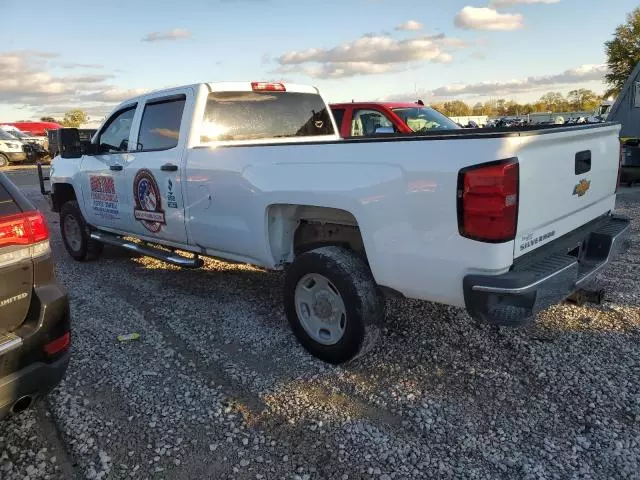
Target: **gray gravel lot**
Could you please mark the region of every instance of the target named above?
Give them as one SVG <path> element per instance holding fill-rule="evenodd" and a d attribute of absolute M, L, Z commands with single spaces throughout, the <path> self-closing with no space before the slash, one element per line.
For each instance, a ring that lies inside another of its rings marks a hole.
<path fill-rule="evenodd" d="M 619 211 L 634 218 L 633 247 L 602 276 L 608 299 L 604 306 L 557 306 L 541 314 L 535 327 L 519 330 L 475 326 L 464 312 L 453 308 L 413 301 L 391 301 L 383 342 L 365 358 L 347 367 L 327 366 L 306 354 L 291 335 L 281 307 L 282 275 L 209 260 L 201 271 L 181 270 L 150 258 L 138 258 L 108 247 L 99 263 L 74 263 L 63 250 L 55 215 L 49 215 L 58 276 L 70 291 L 73 317 L 73 357 L 66 380 L 37 408 L 0 425 L 0 479 L 78 478 L 345 479 L 481 478 L 503 479 L 640 479 L 640 190 L 629 190 L 619 197 Z M 116 335 L 138 331 L 141 340 L 120 343 Z M 35 187 L 24 187 L 31 197 L 46 209 Z"/>

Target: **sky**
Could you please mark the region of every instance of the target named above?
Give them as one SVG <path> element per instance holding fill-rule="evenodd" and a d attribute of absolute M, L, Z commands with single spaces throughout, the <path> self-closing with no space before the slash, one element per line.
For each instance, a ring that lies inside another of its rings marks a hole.
<path fill-rule="evenodd" d="M 62 115 L 73 107 L 87 110 L 91 120 L 99 120 L 120 101 L 143 92 L 177 85 L 213 81 L 282 81 L 316 85 L 329 102 L 391 100 L 438 102 L 459 99 L 472 103 L 493 98 L 533 101 L 550 90 L 563 92 L 582 87 L 604 92 L 605 57 L 604 44 L 637 4 L 637 0 L 328 0 L 317 1 L 265 0 L 111 0 L 107 2 L 31 0 L 26 8 L 23 0 L 0 0 L 0 122 Z"/>

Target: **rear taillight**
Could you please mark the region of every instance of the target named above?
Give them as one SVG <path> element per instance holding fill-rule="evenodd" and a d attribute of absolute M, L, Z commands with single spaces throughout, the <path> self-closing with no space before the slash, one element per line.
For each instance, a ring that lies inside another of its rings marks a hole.
<path fill-rule="evenodd" d="M 69 349 L 71 339 L 70 332 L 66 332 L 65 334 L 58 338 L 48 343 L 44 346 L 44 350 L 46 354 L 50 356 L 54 356 L 63 352 Z"/>
<path fill-rule="evenodd" d="M 38 211 L 30 211 L 23 213 L 0 217 L 0 247 L 15 245 L 28 245 L 49 239 L 49 233 L 46 220 L 42 213 Z"/>
<path fill-rule="evenodd" d="M 255 91 L 286 91 L 285 85 L 281 83 L 259 82 L 251 82 L 252 90 Z"/>
<path fill-rule="evenodd" d="M 49 232 L 44 215 L 38 211 L 29 211 L 23 213 L 0 217 L 0 267 L 26 259 L 40 256 L 50 251 L 49 240 Z M 25 247 L 23 248 L 11 248 L 7 249 L 3 247 Z"/>
<path fill-rule="evenodd" d="M 516 158 L 504 161 L 493 162 L 467 168 L 460 171 L 458 179 L 458 221 L 459 231 L 462 236 L 475 240 L 494 243 L 510 241 L 516 237 L 519 197 L 519 165 Z"/>

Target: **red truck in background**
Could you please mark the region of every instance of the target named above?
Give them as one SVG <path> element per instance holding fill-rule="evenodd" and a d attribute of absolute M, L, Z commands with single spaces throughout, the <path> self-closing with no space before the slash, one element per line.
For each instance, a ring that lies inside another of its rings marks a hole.
<path fill-rule="evenodd" d="M 407 102 L 358 102 L 329 104 L 339 129 L 341 137 L 345 138 L 371 135 L 385 133 L 407 134 L 436 129 L 462 129 L 459 125 L 449 118 L 432 108 L 424 105 L 421 101 L 415 103 Z"/>
<path fill-rule="evenodd" d="M 47 137 L 47 130 L 56 130 L 63 127 L 59 124 L 54 122 L 30 121 L 25 121 L 23 122 L 4 122 L 0 123 L 0 126 L 12 126 L 18 129 L 23 132 L 36 137 Z"/>

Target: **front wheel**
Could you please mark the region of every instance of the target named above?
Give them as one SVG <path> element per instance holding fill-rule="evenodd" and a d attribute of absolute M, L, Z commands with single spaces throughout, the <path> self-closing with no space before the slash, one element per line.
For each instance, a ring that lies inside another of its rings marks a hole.
<path fill-rule="evenodd" d="M 97 259 L 101 255 L 103 248 L 103 243 L 93 240 L 90 236 L 90 229 L 87 225 L 76 201 L 68 201 L 62 205 L 60 212 L 60 227 L 62 239 L 67 251 L 75 260 L 82 261 L 89 261 Z"/>
<path fill-rule="evenodd" d="M 0 168 L 7 167 L 9 166 L 9 160 L 7 156 L 1 153 L 0 154 Z"/>
<path fill-rule="evenodd" d="M 296 337 L 307 351 L 316 357 L 328 363 L 339 364 L 353 360 L 371 350 L 379 337 L 385 314 L 384 299 L 378 289 L 370 270 L 364 261 L 354 253 L 344 248 L 335 246 L 326 246 L 306 252 L 295 259 L 286 274 L 284 301 L 287 318 Z"/>

